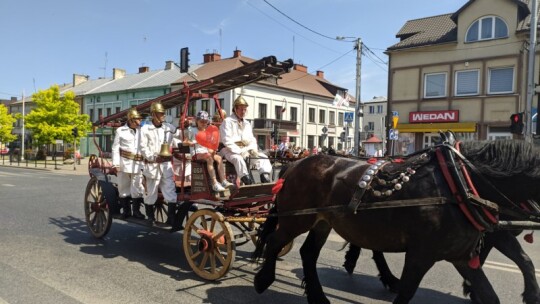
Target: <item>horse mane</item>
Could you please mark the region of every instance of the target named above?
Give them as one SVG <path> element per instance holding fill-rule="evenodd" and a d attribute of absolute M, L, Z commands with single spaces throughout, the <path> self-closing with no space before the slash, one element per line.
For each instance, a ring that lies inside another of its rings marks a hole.
<path fill-rule="evenodd" d="M 483 173 L 495 177 L 510 177 L 522 174 L 528 177 L 540 179 L 540 149 L 531 144 L 521 140 L 497 140 L 493 141 L 484 141 L 476 142 L 470 141 L 462 142 L 460 147 L 461 153 Z"/>

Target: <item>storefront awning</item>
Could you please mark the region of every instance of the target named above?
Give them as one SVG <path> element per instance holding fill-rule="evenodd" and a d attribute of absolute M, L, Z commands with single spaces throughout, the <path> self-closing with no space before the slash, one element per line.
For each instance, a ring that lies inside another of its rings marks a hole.
<path fill-rule="evenodd" d="M 397 129 L 401 133 L 407 133 L 424 132 L 426 133 L 450 130 L 454 132 L 476 132 L 476 123 L 472 122 L 463 122 L 461 123 L 432 123 L 428 124 L 424 123 L 414 124 L 405 124 L 398 123 Z"/>

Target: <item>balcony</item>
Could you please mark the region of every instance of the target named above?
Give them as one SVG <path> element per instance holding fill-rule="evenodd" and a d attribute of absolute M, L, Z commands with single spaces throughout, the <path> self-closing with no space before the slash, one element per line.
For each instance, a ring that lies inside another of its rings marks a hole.
<path fill-rule="evenodd" d="M 297 129 L 297 122 L 285 120 L 270 119 L 264 118 L 255 118 L 253 121 L 253 126 L 254 130 L 270 130 L 272 129 L 274 124 L 279 125 L 280 130 L 287 131 L 296 131 Z"/>

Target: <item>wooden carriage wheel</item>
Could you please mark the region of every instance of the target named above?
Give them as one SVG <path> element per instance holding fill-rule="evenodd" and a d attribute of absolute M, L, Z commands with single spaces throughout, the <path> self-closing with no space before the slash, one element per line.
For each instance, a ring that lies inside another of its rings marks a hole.
<path fill-rule="evenodd" d="M 167 203 L 166 203 L 162 201 L 156 201 L 156 203 L 154 205 L 154 217 L 156 222 L 161 223 L 165 223 L 167 219 L 167 213 L 168 207 Z"/>
<path fill-rule="evenodd" d="M 261 224 L 254 222 L 231 222 L 233 226 L 240 230 L 245 237 L 241 236 L 236 238 L 236 245 L 239 246 L 245 244 L 250 241 L 255 245 L 257 244 L 258 236 L 257 232 Z M 289 253 L 293 249 L 294 240 L 284 246 L 277 256 L 281 257 Z"/>
<path fill-rule="evenodd" d="M 234 238 L 230 224 L 224 221 L 224 216 L 220 213 L 211 209 L 202 209 L 195 212 L 188 218 L 183 235 L 183 245 L 186 258 L 193 271 L 202 278 L 209 280 L 216 280 L 224 276 L 228 271 L 234 261 L 236 252 L 235 247 Z"/>
<path fill-rule="evenodd" d="M 94 154 L 93 154 L 89 156 L 88 165 L 88 171 L 89 173 L 92 168 L 100 168 L 100 162 L 98 157 Z"/>
<path fill-rule="evenodd" d="M 88 183 L 86 188 L 84 201 L 85 217 L 87 225 L 92 235 L 97 238 L 103 238 L 109 231 L 112 224 L 112 218 L 109 205 L 106 201 L 103 191 L 96 177 L 92 177 Z"/>

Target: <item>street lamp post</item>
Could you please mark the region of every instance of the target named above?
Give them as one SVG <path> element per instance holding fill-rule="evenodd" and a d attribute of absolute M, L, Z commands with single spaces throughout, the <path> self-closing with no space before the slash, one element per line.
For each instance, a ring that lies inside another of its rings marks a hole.
<path fill-rule="evenodd" d="M 363 105 L 361 102 L 361 64 L 362 46 L 362 42 L 361 38 L 339 36 L 335 38 L 338 40 L 344 40 L 348 38 L 353 38 L 356 40 L 345 40 L 351 42 L 355 42 L 355 48 L 357 52 L 356 59 L 356 92 L 355 97 L 356 101 L 355 108 L 354 139 L 354 143 L 353 152 L 355 156 L 359 155 L 360 138 L 360 134 L 362 126 L 363 116 Z"/>

